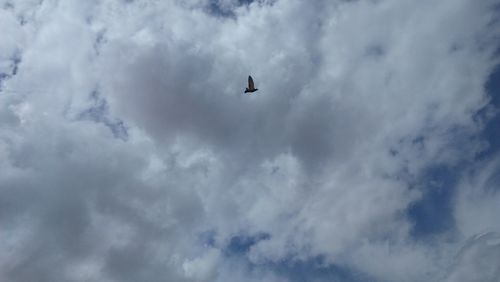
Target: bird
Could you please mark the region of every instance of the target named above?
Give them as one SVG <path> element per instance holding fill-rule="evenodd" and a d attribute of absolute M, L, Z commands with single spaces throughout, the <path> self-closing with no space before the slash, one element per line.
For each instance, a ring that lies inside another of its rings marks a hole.
<path fill-rule="evenodd" d="M 244 93 L 249 93 L 249 92 L 251 93 L 257 91 L 258 89 L 254 87 L 254 83 L 252 77 L 250 76 L 248 76 L 248 88 L 246 88 Z"/>

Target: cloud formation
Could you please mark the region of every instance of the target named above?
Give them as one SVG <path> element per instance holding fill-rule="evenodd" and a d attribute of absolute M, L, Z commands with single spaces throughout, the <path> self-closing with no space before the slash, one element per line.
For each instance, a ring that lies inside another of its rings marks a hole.
<path fill-rule="evenodd" d="M 494 53 L 498 45 L 494 1 L 447 0 L 436 3 L 432 1 L 236 1 L 80 1 L 0 1 L 0 22 L 7 35 L 0 42 L 0 233 L 0 281 L 298 281 L 296 277 L 329 281 L 462 281 L 464 272 L 477 281 L 494 277 L 500 256 L 496 242 L 500 229 L 493 215 L 498 214 L 498 156 L 477 157 L 489 147 L 481 134 L 495 110 L 484 86 L 496 64 Z M 443 189 L 449 208 L 440 210 L 439 201 L 424 217 L 411 215 L 412 208 L 430 206 L 427 195 L 437 195 Z M 420 220 L 430 220 L 434 212 L 448 212 L 446 228 L 419 230 Z M 242 94 L 249 73 L 260 90 L 252 95 Z M 455 181 L 446 181 L 436 168 L 446 168 Z"/>

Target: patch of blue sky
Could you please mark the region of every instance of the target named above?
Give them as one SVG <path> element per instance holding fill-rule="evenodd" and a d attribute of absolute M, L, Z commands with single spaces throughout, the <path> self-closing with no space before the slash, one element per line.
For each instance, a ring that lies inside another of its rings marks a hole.
<path fill-rule="evenodd" d="M 453 219 L 452 210 L 452 198 L 455 192 L 456 185 L 460 176 L 460 168 L 439 165 L 427 169 L 423 174 L 419 180 L 418 186 L 423 193 L 422 198 L 410 206 L 407 212 L 409 218 L 413 224 L 411 235 L 416 239 L 424 239 L 429 236 L 445 232 L 454 228 L 455 224 Z"/>
<path fill-rule="evenodd" d="M 235 16 L 233 9 L 237 7 L 244 5 L 248 5 L 255 1 L 253 0 L 240 0 L 236 1 L 236 6 L 232 7 L 224 4 L 221 0 L 209 0 L 208 3 L 207 8 L 207 12 L 212 15 L 219 17 L 225 17 L 234 18 Z"/>
<path fill-rule="evenodd" d="M 332 264 L 327 264 L 322 256 L 317 256 L 317 257 L 306 260 L 287 259 L 276 263 L 270 263 L 267 267 L 271 269 L 276 273 L 283 277 L 286 277 L 288 281 L 293 282 L 311 281 L 320 282 L 342 281 L 343 282 L 374 282 L 376 279 L 349 267 Z"/>
<path fill-rule="evenodd" d="M 260 233 L 253 236 L 236 236 L 232 237 L 228 245 L 224 249 L 224 254 L 229 256 L 234 255 L 239 255 L 247 253 L 251 247 L 260 241 L 269 239 L 271 235 L 264 233 Z"/>
<path fill-rule="evenodd" d="M 5 62 L 5 65 L 7 65 L 6 69 L 0 69 L 0 91 L 2 90 L 2 86 L 4 81 L 11 78 L 16 75 L 18 71 L 19 65 L 21 62 L 21 58 L 20 53 L 21 52 L 17 51 Z M 2 62 L 2 65 L 4 65 L 4 62 Z"/>
<path fill-rule="evenodd" d="M 494 70 L 490 76 L 485 86 L 485 88 L 490 98 L 489 106 L 494 112 L 493 116 L 488 117 L 486 122 L 485 127 L 482 133 L 482 137 L 487 141 L 489 145 L 487 150 L 482 154 L 486 157 L 491 156 L 499 152 L 500 146 L 500 64 Z"/>
<path fill-rule="evenodd" d="M 109 117 L 109 106 L 104 98 L 100 97 L 98 90 L 94 90 L 90 95 L 93 105 L 79 114 L 78 119 L 86 120 L 90 120 L 99 123 L 101 123 L 108 127 L 115 137 L 124 140 L 128 140 L 128 132 L 127 128 L 125 124 L 122 120 L 114 118 Z"/>
<path fill-rule="evenodd" d="M 270 234 L 262 233 L 254 235 L 245 235 L 233 236 L 226 245 L 222 247 L 221 251 L 224 256 L 234 261 L 238 261 L 244 264 L 245 268 L 250 272 L 255 271 L 269 271 L 291 282 L 313 281 L 318 282 L 334 281 L 357 282 L 376 281 L 374 278 L 346 266 L 342 266 L 334 264 L 328 264 L 323 256 L 318 256 L 304 260 L 300 260 L 291 256 L 278 261 L 267 261 L 259 263 L 251 262 L 248 258 L 248 254 L 252 246 L 263 240 L 267 240 L 271 238 Z M 200 234 L 200 239 L 206 246 L 215 247 L 215 237 L 216 233 L 213 231 L 208 231 Z"/>

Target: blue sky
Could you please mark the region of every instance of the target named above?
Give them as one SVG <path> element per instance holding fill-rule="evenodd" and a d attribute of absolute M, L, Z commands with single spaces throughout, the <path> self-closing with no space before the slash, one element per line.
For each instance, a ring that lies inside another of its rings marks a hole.
<path fill-rule="evenodd" d="M 499 124 L 500 115 L 496 112 L 493 116 L 487 119 L 486 127 L 485 127 L 483 132 L 483 136 L 488 142 L 490 146 L 485 155 L 493 155 L 499 151 L 500 145 L 500 136 L 498 130 L 495 130 L 497 125 Z M 489 77 L 485 85 L 486 90 L 491 99 L 490 103 L 491 107 L 500 108 L 500 67 L 497 66 L 493 71 Z"/>
<path fill-rule="evenodd" d="M 315 1 L 290 0 L 82 1 L 0 0 L 0 25 L 4 28 L 0 48 L 0 236 L 0 281 L 243 281 L 291 282 L 308 281 L 495 281 L 500 275 L 500 190 L 500 86 L 498 1 L 447 0 Z M 248 75 L 252 75 L 259 91 L 244 95 Z"/>

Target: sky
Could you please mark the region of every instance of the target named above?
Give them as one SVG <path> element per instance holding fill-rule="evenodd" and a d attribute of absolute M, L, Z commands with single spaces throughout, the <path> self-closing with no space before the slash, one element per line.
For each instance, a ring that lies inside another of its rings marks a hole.
<path fill-rule="evenodd" d="M 416 281 L 497 281 L 500 276 L 500 87 L 500 2 L 492 0 L 313 0 L 101 0 L 0 0 L 0 244 L 0 281 L 177 281 L 181 282 Z M 248 74 L 253 76 L 258 92 L 244 95 Z"/>

